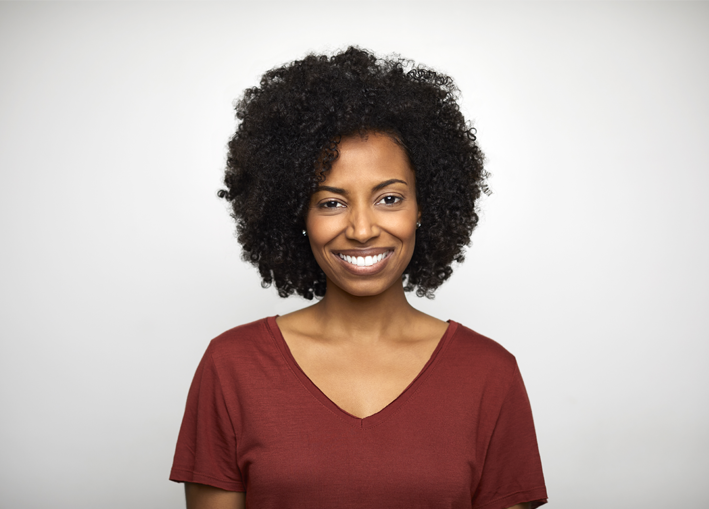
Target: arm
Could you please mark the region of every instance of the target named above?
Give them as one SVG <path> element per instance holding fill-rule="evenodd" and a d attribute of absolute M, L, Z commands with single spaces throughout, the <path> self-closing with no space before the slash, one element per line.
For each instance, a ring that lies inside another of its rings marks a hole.
<path fill-rule="evenodd" d="M 525 503 L 517 504 L 507 509 L 530 509 L 530 507 L 531 507 L 529 502 Z"/>
<path fill-rule="evenodd" d="M 194 483 L 185 483 L 186 505 L 187 509 L 245 509 L 245 493 L 241 492 L 233 492 L 206 485 Z"/>

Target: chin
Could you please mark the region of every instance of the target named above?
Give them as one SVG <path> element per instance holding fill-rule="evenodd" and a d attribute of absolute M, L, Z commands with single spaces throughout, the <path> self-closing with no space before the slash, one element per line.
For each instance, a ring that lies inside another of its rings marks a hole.
<path fill-rule="evenodd" d="M 336 287 L 341 291 L 354 297 L 374 297 L 383 294 L 392 288 L 396 283 L 395 281 L 388 284 L 381 282 L 369 281 L 371 282 L 359 281 L 355 283 L 351 282 L 340 282 L 330 279 L 327 285 Z"/>

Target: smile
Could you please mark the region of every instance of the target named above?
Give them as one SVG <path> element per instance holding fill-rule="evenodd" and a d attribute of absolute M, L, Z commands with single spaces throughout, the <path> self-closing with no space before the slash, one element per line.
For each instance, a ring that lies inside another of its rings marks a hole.
<path fill-rule="evenodd" d="M 384 259 L 392 253 L 392 251 L 387 251 L 387 252 L 372 256 L 353 256 L 345 255 L 340 253 L 339 256 L 341 259 L 352 265 L 360 267 L 370 267 L 378 263 Z"/>

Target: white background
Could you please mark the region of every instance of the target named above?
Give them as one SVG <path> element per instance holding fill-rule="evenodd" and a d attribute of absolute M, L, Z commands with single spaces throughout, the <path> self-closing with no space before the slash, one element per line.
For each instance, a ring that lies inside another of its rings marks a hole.
<path fill-rule="evenodd" d="M 552 508 L 704 507 L 709 470 L 708 349 L 709 259 L 709 3 L 608 3 L 330 2 L 227 3 L 0 3 L 0 506 L 6 508 L 169 508 L 182 506 L 182 488 L 167 479 L 188 385 L 209 339 L 236 325 L 303 306 L 302 298 L 278 299 L 274 289 L 261 289 L 255 269 L 241 262 L 226 206 L 217 198 L 227 141 L 235 125 L 231 103 L 267 69 L 306 55 L 356 44 L 383 54 L 396 52 L 454 76 L 461 90 L 464 113 L 476 124 L 495 192 L 482 203 L 484 212 L 466 261 L 432 301 L 411 297 L 416 306 L 443 319 L 453 319 L 497 340 L 518 357 L 533 406 Z"/>

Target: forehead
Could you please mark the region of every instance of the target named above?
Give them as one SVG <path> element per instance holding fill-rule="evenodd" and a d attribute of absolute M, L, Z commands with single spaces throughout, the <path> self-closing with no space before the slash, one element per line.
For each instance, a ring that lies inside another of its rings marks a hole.
<path fill-rule="evenodd" d="M 387 134 L 369 133 L 365 136 L 353 135 L 342 139 L 338 145 L 339 156 L 332 165 L 331 169 L 326 176 L 326 181 L 331 184 L 337 181 L 348 181 L 354 183 L 361 181 L 384 180 L 394 178 L 398 178 L 408 182 L 413 180 L 413 172 L 407 155 L 404 149 Z"/>

